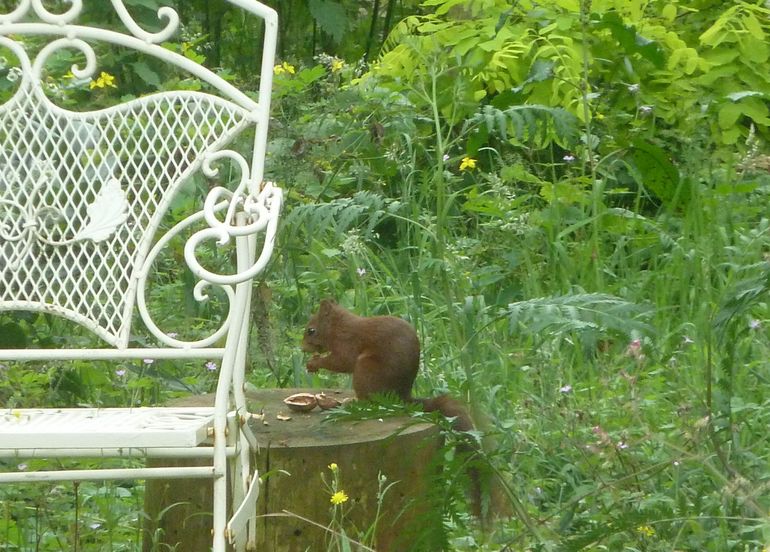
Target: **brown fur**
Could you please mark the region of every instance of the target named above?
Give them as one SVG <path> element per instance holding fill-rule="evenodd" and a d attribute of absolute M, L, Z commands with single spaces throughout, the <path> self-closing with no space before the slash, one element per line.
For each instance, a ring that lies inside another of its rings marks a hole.
<path fill-rule="evenodd" d="M 411 401 L 411 389 L 419 367 L 420 346 L 415 330 L 404 320 L 392 316 L 359 317 L 330 300 L 321 300 L 319 311 L 308 322 L 302 344 L 302 351 L 316 353 L 307 363 L 307 371 L 314 372 L 322 368 L 336 372 L 353 374 L 353 387 L 358 399 L 365 399 L 373 393 L 395 392 L 404 401 Z M 326 351 L 326 356 L 317 355 Z"/>

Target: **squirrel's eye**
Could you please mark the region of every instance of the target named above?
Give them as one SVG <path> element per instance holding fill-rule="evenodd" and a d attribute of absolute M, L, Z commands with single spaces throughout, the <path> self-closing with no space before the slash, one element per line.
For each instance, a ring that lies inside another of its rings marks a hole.
<path fill-rule="evenodd" d="M 307 328 L 306 333 L 310 336 L 315 335 L 316 331 L 316 329 L 314 328 Z"/>

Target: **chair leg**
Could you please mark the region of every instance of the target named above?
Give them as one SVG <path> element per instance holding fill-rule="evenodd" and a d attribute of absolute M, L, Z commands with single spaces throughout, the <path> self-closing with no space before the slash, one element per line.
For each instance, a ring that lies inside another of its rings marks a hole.
<path fill-rule="evenodd" d="M 213 483 L 213 552 L 226 552 L 227 538 L 226 530 L 227 524 L 227 510 L 229 463 L 226 453 L 225 448 L 228 443 L 227 419 L 226 416 L 222 428 L 215 428 L 214 437 L 214 468 L 216 476 Z"/>
<path fill-rule="evenodd" d="M 213 488 L 213 537 L 212 552 L 226 552 L 226 515 L 227 479 L 225 474 L 214 479 Z"/>
<path fill-rule="evenodd" d="M 231 435 L 238 435 L 239 441 L 239 450 L 238 454 L 229 459 L 229 487 L 231 491 L 231 517 L 227 525 L 227 529 L 229 542 L 233 545 L 235 552 L 243 552 L 256 549 L 256 518 L 257 510 L 256 505 L 259 489 L 259 482 L 254 480 L 257 476 L 253 458 L 255 451 L 251 442 L 244 432 L 247 426 L 239 427 L 240 423 L 238 416 L 229 416 L 228 421 Z"/>

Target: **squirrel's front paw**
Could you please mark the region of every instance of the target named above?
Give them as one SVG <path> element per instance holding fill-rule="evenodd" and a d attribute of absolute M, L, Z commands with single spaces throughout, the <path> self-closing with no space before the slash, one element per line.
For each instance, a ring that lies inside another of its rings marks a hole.
<path fill-rule="evenodd" d="M 306 367 L 308 372 L 317 372 L 321 367 L 320 360 L 322 359 L 316 355 L 307 362 Z"/>

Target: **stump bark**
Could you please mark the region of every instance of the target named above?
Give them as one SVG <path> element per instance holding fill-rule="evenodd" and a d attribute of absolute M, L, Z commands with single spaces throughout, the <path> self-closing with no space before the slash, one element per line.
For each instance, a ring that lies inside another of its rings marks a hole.
<path fill-rule="evenodd" d="M 377 552 L 394 552 L 442 550 L 443 541 L 441 507 L 435 481 L 439 468 L 441 437 L 437 427 L 405 417 L 387 418 L 379 420 L 323 422 L 327 415 L 319 409 L 304 414 L 291 411 L 281 401 L 298 389 L 268 389 L 259 391 L 248 398 L 251 412 L 265 412 L 264 423 L 254 419 L 251 423 L 260 445 L 257 464 L 263 483 L 258 502 L 259 523 L 258 550 L 282 552 L 324 551 L 339 535 L 339 517 L 344 512 L 341 525 L 347 536 L 357 540 L 362 538 Z M 211 516 L 211 485 L 209 481 L 191 480 L 147 481 L 145 497 L 146 524 L 144 550 L 150 552 L 153 532 L 163 537 L 160 542 L 178 546 L 178 550 L 207 550 L 210 542 Z M 341 489 L 349 499 L 337 507 L 333 522 L 330 484 L 334 476 L 330 464 L 335 464 Z M 351 393 L 326 389 L 326 394 L 342 399 Z M 383 487 L 392 486 L 380 497 L 380 477 L 384 477 Z M 205 401 L 211 398 L 191 397 L 187 401 Z M 173 504 L 163 515 L 158 514 Z"/>

